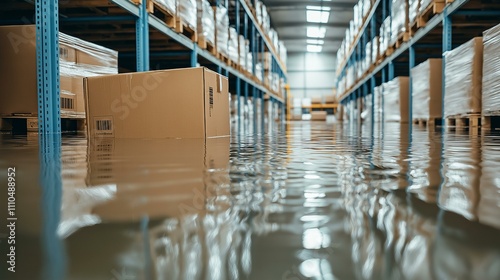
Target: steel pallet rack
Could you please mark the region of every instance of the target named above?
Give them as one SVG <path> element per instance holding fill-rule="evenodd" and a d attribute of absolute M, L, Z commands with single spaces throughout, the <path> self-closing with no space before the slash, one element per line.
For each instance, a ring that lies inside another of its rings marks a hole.
<path fill-rule="evenodd" d="M 498 18 L 500 14 L 500 6 L 493 1 L 481 0 L 447 0 L 443 11 L 436 14 L 426 22 L 425 26 L 417 30 L 409 40 L 403 43 L 390 55 L 374 67 L 372 71 L 359 80 L 341 96 L 340 103 L 344 106 L 349 104 L 356 105 L 360 99 L 371 97 L 371 127 L 374 128 L 374 111 L 375 101 L 373 91 L 376 86 L 391 80 L 397 75 L 410 77 L 409 100 L 409 123 L 412 123 L 412 98 L 410 69 L 429 58 L 443 58 L 443 71 L 444 73 L 444 53 L 452 48 L 477 36 L 481 36 L 483 31 L 499 23 Z M 346 69 L 364 57 L 365 53 L 364 47 L 367 42 L 377 36 L 381 23 L 390 14 L 392 0 L 378 0 L 375 1 L 367 19 L 362 26 L 357 37 L 348 53 L 346 61 L 340 65 L 337 71 L 338 83 L 346 74 Z M 356 117 L 352 109 L 350 119 L 359 119 L 359 113 Z M 443 74 L 443 99 L 444 95 L 445 75 Z M 411 137 L 411 125 L 409 132 Z M 474 22 L 472 24 L 466 22 Z"/>
<path fill-rule="evenodd" d="M 48 0 L 22 1 L 10 0 L 1 10 L 34 9 L 37 34 L 37 62 L 38 72 L 39 130 L 41 134 L 61 132 L 60 122 L 59 85 L 59 65 L 58 34 L 59 30 L 69 34 L 119 51 L 119 66 L 125 65 L 129 70 L 135 67 L 135 71 L 146 71 L 156 69 L 174 68 L 178 66 L 193 67 L 200 65 L 208 67 L 230 78 L 230 89 L 237 97 L 244 96 L 248 98 L 251 92 L 255 107 L 257 98 L 269 97 L 270 101 L 277 104 L 281 109 L 281 120 L 284 120 L 286 96 L 282 98 L 274 94 L 260 83 L 235 68 L 224 63 L 207 50 L 203 49 L 194 41 L 170 28 L 160 19 L 147 11 L 147 0 L 143 0 L 138 5 L 128 0 L 80 0 L 76 1 L 60 0 Z M 255 78 L 256 72 L 255 66 L 259 52 L 270 51 L 272 55 L 271 69 L 286 81 L 286 70 L 271 42 L 257 21 L 248 3 L 244 0 L 228 0 L 209 1 L 216 5 L 234 6 L 235 18 L 230 24 L 243 36 L 250 41 L 250 47 L 253 57 L 253 66 L 252 73 Z M 2 20 L 0 24 L 23 24 L 30 23 L 30 13 L 13 13 L 9 18 Z M 100 29 L 104 26 L 119 26 L 123 34 L 113 34 L 113 29 Z M 106 13 L 98 9 L 103 7 L 113 12 Z M 240 102 L 236 113 L 241 116 Z M 158 62 L 153 67 L 149 66 L 152 61 Z M 262 116 L 264 113 L 264 102 L 262 102 Z M 86 26 L 87 30 L 82 30 L 81 26 Z M 166 64 L 164 59 L 170 59 Z M 79 12 L 72 13 L 73 9 Z M 86 9 L 82 14 L 82 9 Z"/>

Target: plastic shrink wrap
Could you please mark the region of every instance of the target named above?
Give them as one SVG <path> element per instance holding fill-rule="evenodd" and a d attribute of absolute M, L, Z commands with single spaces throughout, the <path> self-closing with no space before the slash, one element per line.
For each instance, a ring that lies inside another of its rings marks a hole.
<path fill-rule="evenodd" d="M 253 74 L 253 54 L 250 52 L 247 53 L 246 67 L 248 72 L 252 74 Z"/>
<path fill-rule="evenodd" d="M 280 59 L 283 64 L 283 65 L 287 65 L 287 50 L 283 41 L 279 41 L 279 53 Z"/>
<path fill-rule="evenodd" d="M 356 3 L 353 8 L 353 29 L 356 33 L 354 34 L 357 34 L 357 32 L 359 29 L 361 25 L 360 13 L 359 9 L 360 11 L 359 1 L 357 5 Z"/>
<path fill-rule="evenodd" d="M 372 63 L 372 61 L 373 41 L 371 41 L 367 43 L 365 47 L 365 56 L 364 61 L 363 72 L 367 72 L 369 69 Z"/>
<path fill-rule="evenodd" d="M 408 24 L 408 4 L 407 0 L 392 0 L 392 6 L 391 13 L 392 21 L 391 30 L 390 34 L 391 38 L 389 42 L 390 45 L 394 44 L 398 40 L 398 36 L 406 31 Z"/>
<path fill-rule="evenodd" d="M 404 123 L 408 122 L 408 117 L 409 105 L 408 101 L 409 89 L 409 77 L 398 77 L 384 84 L 383 89 L 383 122 L 399 122 Z"/>
<path fill-rule="evenodd" d="M 422 63 L 411 69 L 412 85 L 412 115 L 413 119 L 418 119 L 441 118 L 442 114 L 442 59 L 429 59 Z"/>
<path fill-rule="evenodd" d="M 445 60 L 445 78 L 444 117 L 481 112 L 481 93 L 483 52 L 482 37 L 477 37 L 444 54 Z"/>
<path fill-rule="evenodd" d="M 240 35 L 238 37 L 238 47 L 239 59 L 238 64 L 244 68 L 242 69 L 246 69 L 246 56 L 248 52 L 248 44 L 247 46 L 248 40 L 245 40 L 244 36 Z"/>
<path fill-rule="evenodd" d="M 229 57 L 233 62 L 237 62 L 239 61 L 238 52 L 238 34 L 235 28 L 231 27 L 230 26 L 229 30 L 228 53 Z"/>
<path fill-rule="evenodd" d="M 38 115 L 36 68 L 35 25 L 20 25 L 18 26 L 0 26 L 0 59 L 1 63 L 0 68 L 2 74 L 0 78 L 0 114 L 11 114 L 20 113 Z M 62 116 L 71 116 L 84 117 L 86 111 L 83 93 L 83 78 L 118 73 L 118 52 L 68 35 L 63 33 L 59 33 L 59 63 L 60 85 L 60 103 Z M 25 40 L 26 44 L 12 44 L 10 38 L 16 38 L 16 36 Z M 32 38 L 25 34 L 33 34 Z"/>
<path fill-rule="evenodd" d="M 387 50 L 389 45 L 390 33 L 390 17 L 387 17 L 383 22 L 381 25 L 380 29 L 379 46 L 379 56 L 383 56 Z"/>
<path fill-rule="evenodd" d="M 198 37 L 203 39 L 212 45 L 215 45 L 215 31 L 214 12 L 210 4 L 207 0 L 197 0 L 197 6 L 198 16 L 197 27 Z"/>
<path fill-rule="evenodd" d="M 371 122 L 372 112 L 372 96 L 371 94 L 363 97 L 362 108 L 361 117 L 362 121 L 366 123 L 370 123 Z"/>
<path fill-rule="evenodd" d="M 371 10 L 371 1 L 369 0 L 363 0 L 363 18 L 366 18 L 370 12 Z"/>
<path fill-rule="evenodd" d="M 195 31 L 197 30 L 197 12 L 198 14 L 196 0 L 179 0 L 178 3 L 178 15 L 182 21 Z"/>
<path fill-rule="evenodd" d="M 378 61 L 379 51 L 379 38 L 377 35 L 372 41 L 372 59 L 371 57 L 372 63 L 376 63 Z"/>
<path fill-rule="evenodd" d="M 224 7 L 220 6 L 218 7 L 214 7 L 215 11 L 216 33 L 216 46 L 218 53 L 228 56 L 229 24 L 228 10 Z"/>
<path fill-rule="evenodd" d="M 408 7 L 408 12 L 409 22 L 410 24 L 416 22 L 417 16 L 419 12 L 418 11 L 420 4 L 420 0 L 409 0 Z"/>
<path fill-rule="evenodd" d="M 263 21 L 262 12 L 262 7 L 263 5 L 261 1 L 255 1 L 255 5 L 256 19 L 259 24 L 262 25 Z"/>
<path fill-rule="evenodd" d="M 256 71 L 255 75 L 259 81 L 263 82 L 263 68 L 261 63 L 259 62 L 258 61 L 255 65 L 255 71 Z"/>
<path fill-rule="evenodd" d="M 482 89 L 482 109 L 483 115 L 500 115 L 500 24 L 483 33 L 483 48 L 484 46 L 483 55 L 483 66 Z"/>
<path fill-rule="evenodd" d="M 157 3 L 173 15 L 176 15 L 177 13 L 177 2 L 180 1 L 184 1 L 182 0 L 155 0 L 156 4 Z"/>

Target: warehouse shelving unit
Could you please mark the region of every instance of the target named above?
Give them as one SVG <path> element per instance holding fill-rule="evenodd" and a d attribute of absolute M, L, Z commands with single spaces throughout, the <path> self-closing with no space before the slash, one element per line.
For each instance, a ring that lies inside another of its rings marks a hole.
<path fill-rule="evenodd" d="M 373 128 L 375 99 L 373 93 L 375 87 L 391 80 L 398 76 L 410 76 L 409 107 L 409 122 L 412 123 L 412 98 L 410 69 L 429 58 L 443 58 L 443 71 L 444 73 L 444 53 L 465 42 L 477 36 L 481 36 L 483 31 L 499 23 L 498 18 L 500 14 L 500 5 L 494 1 L 484 0 L 446 0 L 446 6 L 442 12 L 434 15 L 426 24 L 415 32 L 408 41 L 404 42 L 382 61 L 374 65 L 372 71 L 366 74 L 341 96 L 340 101 L 343 106 L 357 104 L 359 99 L 371 97 L 372 128 Z M 338 83 L 345 74 L 347 67 L 362 59 L 365 54 L 365 44 L 378 35 L 381 22 L 390 14 L 392 0 L 378 0 L 375 1 L 367 19 L 362 26 L 357 37 L 348 53 L 346 61 L 340 64 L 337 70 Z M 445 74 L 443 74 L 443 101 L 444 97 Z M 354 110 L 351 110 L 351 120 L 359 116 L 354 116 Z M 443 106 L 447 105 L 443 102 Z"/>
<path fill-rule="evenodd" d="M 270 51 L 272 55 L 272 70 L 286 80 L 286 69 L 279 58 L 278 54 L 268 37 L 257 22 L 250 5 L 244 0 L 209 1 L 213 4 L 233 7 L 236 17 L 230 24 L 242 35 L 250 41 L 250 47 L 253 57 L 253 77 L 245 74 L 237 69 L 224 63 L 210 52 L 200 47 L 196 42 L 170 28 L 161 20 L 147 11 L 147 1 L 144 0 L 137 4 L 129 0 L 50 0 L 22 1 L 9 0 L 13 10 L 12 17 L 0 21 L 3 24 L 29 24 L 30 10 L 34 12 L 37 30 L 38 90 L 39 109 L 39 132 L 43 134 L 48 133 L 60 133 L 59 74 L 59 55 L 57 34 L 60 31 L 119 51 L 119 62 L 120 72 L 157 70 L 171 68 L 204 66 L 230 77 L 230 90 L 240 101 L 240 96 L 253 97 L 256 107 L 258 97 L 262 99 L 262 116 L 264 112 L 264 98 L 268 98 L 273 103 L 277 103 L 281 110 L 281 119 L 284 120 L 286 97 L 279 97 L 254 78 L 256 73 L 255 65 L 257 61 L 259 52 Z M 237 114 L 241 117 L 242 113 L 240 102 L 238 102 Z M 16 11 L 24 9 L 24 13 Z M 9 8 L 9 3 L 3 5 Z"/>

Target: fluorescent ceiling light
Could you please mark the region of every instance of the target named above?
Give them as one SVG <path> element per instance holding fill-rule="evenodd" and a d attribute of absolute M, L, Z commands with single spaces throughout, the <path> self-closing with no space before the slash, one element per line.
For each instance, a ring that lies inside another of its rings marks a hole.
<path fill-rule="evenodd" d="M 310 52 L 321 52 L 322 50 L 322 46 L 320 45 L 307 45 L 307 51 Z"/>
<path fill-rule="evenodd" d="M 311 39 L 307 39 L 307 43 L 309 44 L 320 45 L 324 44 L 324 40 Z"/>
<path fill-rule="evenodd" d="M 314 38 L 324 38 L 326 33 L 326 28 L 324 27 L 307 27 L 307 37 Z"/>
<path fill-rule="evenodd" d="M 330 9 L 329 7 L 311 6 L 307 6 L 306 15 L 307 22 L 318 23 L 324 23 L 328 22 L 330 11 L 329 13 Z"/>

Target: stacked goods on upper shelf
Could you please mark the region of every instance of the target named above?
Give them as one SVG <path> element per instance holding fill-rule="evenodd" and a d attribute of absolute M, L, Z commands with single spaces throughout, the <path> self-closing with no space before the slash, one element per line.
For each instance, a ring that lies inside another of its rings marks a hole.
<path fill-rule="evenodd" d="M 477 37 L 450 51 L 445 53 L 445 93 L 444 102 L 446 105 L 444 109 L 444 116 L 447 117 L 481 113 L 481 92 L 482 74 L 483 52 L 483 45 L 481 37 Z"/>
<path fill-rule="evenodd" d="M 235 62 L 235 63 L 239 61 L 238 52 L 238 34 L 235 28 L 231 27 L 229 29 L 228 54 L 231 61 Z"/>
<path fill-rule="evenodd" d="M 409 77 L 398 77 L 388 82 L 383 84 L 382 96 L 383 104 L 383 122 L 399 122 L 404 123 L 408 122 L 409 113 L 409 101 L 408 97 L 409 93 Z"/>
<path fill-rule="evenodd" d="M 263 82 L 263 68 L 262 63 L 258 62 L 256 62 L 255 67 L 255 75 L 258 81 Z"/>
<path fill-rule="evenodd" d="M 391 18 L 387 17 L 383 22 L 381 25 L 380 29 L 379 38 L 379 56 L 382 57 L 385 55 L 389 48 L 389 44 L 391 31 L 390 26 L 391 22 Z"/>
<path fill-rule="evenodd" d="M 413 25 L 414 22 L 416 22 L 419 8 L 420 8 L 420 0 L 409 0 L 408 7 L 408 17 L 410 25 Z"/>
<path fill-rule="evenodd" d="M 215 31 L 214 12 L 210 4 L 207 0 L 197 0 L 197 6 L 198 12 L 197 14 L 198 18 L 197 23 L 198 37 L 199 41 L 203 41 L 215 46 Z"/>
<path fill-rule="evenodd" d="M 247 54 L 246 63 L 246 68 L 249 73 L 253 74 L 253 56 L 252 52 L 249 51 Z"/>
<path fill-rule="evenodd" d="M 373 38 L 372 43 L 372 64 L 376 64 L 378 60 L 379 54 L 379 37 L 377 36 Z"/>
<path fill-rule="evenodd" d="M 382 114 L 383 110 L 382 106 L 383 102 L 382 101 L 382 97 L 383 89 L 384 85 L 382 83 L 382 85 L 375 87 L 373 92 L 374 96 L 374 122 L 382 122 Z"/>
<path fill-rule="evenodd" d="M 365 47 L 365 56 L 363 62 L 363 73 L 365 73 L 369 70 L 371 65 L 372 65 L 372 58 L 373 44 L 374 42 L 372 41 L 368 41 Z"/>
<path fill-rule="evenodd" d="M 217 52 L 227 57 L 228 57 L 229 26 L 229 22 L 228 11 L 225 7 L 221 6 L 217 6 L 219 7 L 214 7 L 215 13 L 215 19 L 216 27 L 215 31 L 216 43 Z"/>
<path fill-rule="evenodd" d="M 279 48 L 279 41 L 278 34 L 275 30 L 271 28 L 269 32 L 269 35 L 271 42 L 276 50 L 280 49 Z"/>
<path fill-rule="evenodd" d="M 484 48 L 483 53 L 484 56 L 483 63 L 482 92 L 482 114 L 488 116 L 493 115 L 497 116 L 500 115 L 500 24 L 483 33 L 483 44 Z"/>
<path fill-rule="evenodd" d="M 179 20 L 190 28 L 194 31 L 198 30 L 197 29 L 197 12 L 198 14 L 196 0 L 181 0 L 177 2 L 178 4 L 178 14 Z"/>
<path fill-rule="evenodd" d="M 247 56 L 247 55 L 249 51 L 249 41 L 247 40 L 244 39 L 246 38 L 242 35 L 239 35 L 238 38 L 238 45 L 239 59 L 238 64 L 244 69 L 242 70 L 247 70 L 246 66 Z"/>
<path fill-rule="evenodd" d="M 177 0 L 155 0 L 153 1 L 161 6 L 173 15 L 176 15 L 177 13 Z"/>
<path fill-rule="evenodd" d="M 412 86 L 412 105 L 413 119 L 425 119 L 425 120 L 442 118 L 442 59 L 429 59 L 412 69 L 411 68 Z"/>
<path fill-rule="evenodd" d="M 389 42 L 390 46 L 394 45 L 398 40 L 398 38 L 404 34 L 407 30 L 408 24 L 408 0 L 392 0 L 392 6 L 391 13 L 392 23 L 390 35 L 391 36 Z"/>
<path fill-rule="evenodd" d="M 285 65 L 287 64 L 287 50 L 283 41 L 279 41 L 279 50 L 278 50 L 281 62 Z"/>
<path fill-rule="evenodd" d="M 259 61 L 263 63 L 263 66 L 264 70 L 271 70 L 272 56 L 270 52 L 262 52 L 264 53 L 259 53 L 258 56 Z"/>
<path fill-rule="evenodd" d="M 38 113 L 36 59 L 36 30 L 34 25 L 19 25 L 15 26 L 4 26 L 0 27 L 0 64 L 0 111 L 0 115 L 23 115 L 36 116 Z M 75 117 L 84 118 L 86 113 L 83 92 L 83 78 L 87 77 L 118 73 L 118 52 L 103 47 L 59 32 L 59 57 L 61 117 Z M 21 43 L 13 44 L 11 38 L 15 38 Z"/>

